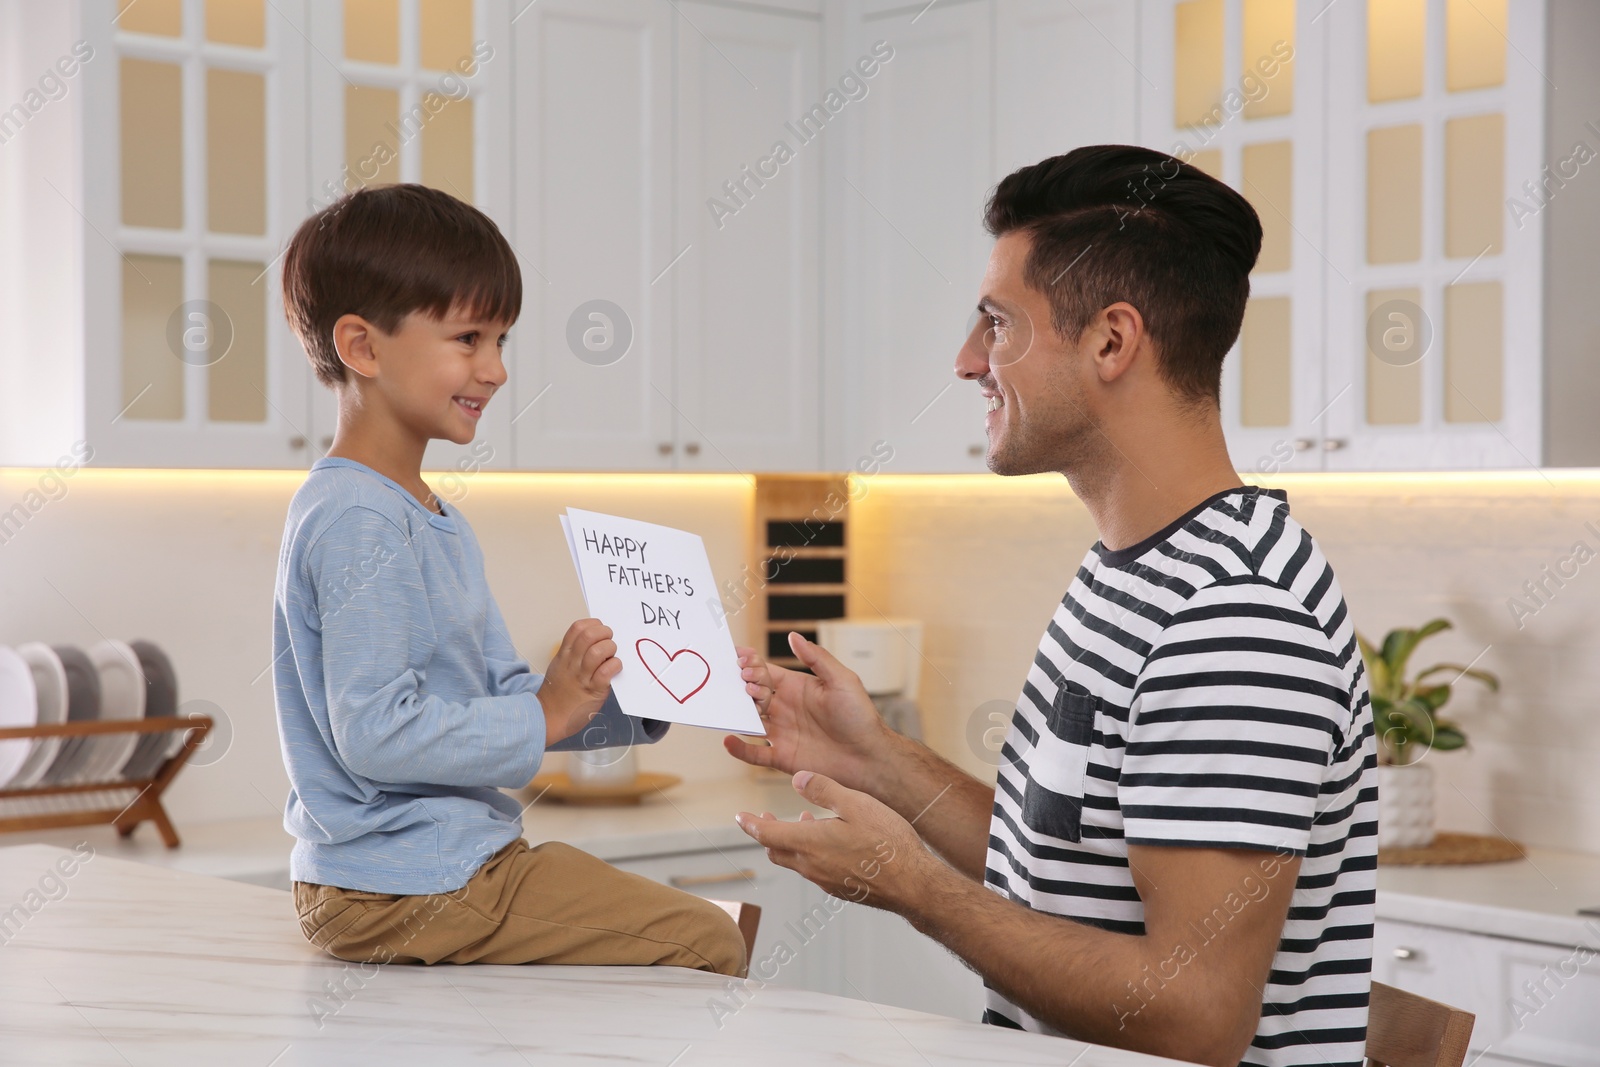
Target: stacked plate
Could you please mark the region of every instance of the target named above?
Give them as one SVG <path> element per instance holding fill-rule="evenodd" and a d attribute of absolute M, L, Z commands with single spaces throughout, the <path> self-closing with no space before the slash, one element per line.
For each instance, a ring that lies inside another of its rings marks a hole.
<path fill-rule="evenodd" d="M 0 726 L 52 725 L 67 722 L 125 720 L 176 715 L 176 678 L 169 658 L 149 641 L 121 642 L 107 639 L 84 650 L 68 645 L 23 644 L 13 649 L 0 645 Z M 182 741 L 165 734 L 128 734 L 71 738 L 51 737 L 0 741 L 0 787 L 9 789 L 150 778 Z"/>

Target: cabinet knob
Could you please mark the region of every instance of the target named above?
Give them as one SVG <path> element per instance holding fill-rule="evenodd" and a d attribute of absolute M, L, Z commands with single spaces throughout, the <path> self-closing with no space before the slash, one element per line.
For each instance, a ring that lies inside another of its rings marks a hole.
<path fill-rule="evenodd" d="M 986 450 L 985 446 L 980 444 L 973 444 L 968 446 L 968 456 L 976 458 L 981 457 L 985 454 Z"/>
<path fill-rule="evenodd" d="M 1303 452 L 1311 449 L 1314 443 L 1312 439 L 1303 437 L 1292 440 L 1292 448 L 1297 452 Z"/>
<path fill-rule="evenodd" d="M 288 443 L 290 448 L 296 450 L 304 448 L 307 443 L 307 439 L 301 435 L 294 435 L 289 438 Z"/>
<path fill-rule="evenodd" d="M 1331 438 L 1324 438 L 1322 445 L 1324 451 L 1330 452 L 1337 451 L 1345 447 L 1346 443 L 1345 439 Z"/>
<path fill-rule="evenodd" d="M 700 446 L 698 442 L 688 442 L 685 446 L 685 453 L 691 456 L 697 456 L 700 451 Z"/>
<path fill-rule="evenodd" d="M 1401 946 L 1395 948 L 1393 951 L 1394 958 L 1402 960 L 1410 960 L 1415 958 L 1419 955 L 1414 949 L 1407 947 Z"/>
<path fill-rule="evenodd" d="M 658 444 L 658 453 L 663 456 L 667 456 L 672 454 L 674 450 L 674 445 L 670 442 L 662 442 Z"/>

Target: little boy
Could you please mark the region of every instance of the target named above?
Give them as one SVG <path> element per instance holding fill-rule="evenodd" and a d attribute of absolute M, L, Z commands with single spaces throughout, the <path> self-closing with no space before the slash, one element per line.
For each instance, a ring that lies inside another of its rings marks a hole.
<path fill-rule="evenodd" d="M 486 581 L 482 552 L 464 516 L 432 494 L 419 473 L 429 439 L 470 443 L 483 408 L 508 378 L 500 350 L 521 309 L 521 278 L 514 253 L 489 217 L 445 193 L 412 184 L 358 190 L 305 221 L 290 242 L 282 273 L 286 313 L 320 380 L 339 396 L 337 435 L 291 502 L 278 564 L 273 644 L 277 719 L 290 783 L 284 826 L 297 840 L 290 857 L 294 901 L 304 936 L 336 958 L 364 962 L 676 965 L 742 977 L 747 965 L 743 940 L 733 920 L 715 904 L 615 868 L 561 842 L 531 847 L 522 837 L 519 804 L 496 788 L 526 786 L 547 752 L 658 740 L 668 724 L 628 718 L 610 695 L 610 681 L 621 669 L 611 631 L 594 618 L 574 622 L 543 676 L 519 657 Z"/>

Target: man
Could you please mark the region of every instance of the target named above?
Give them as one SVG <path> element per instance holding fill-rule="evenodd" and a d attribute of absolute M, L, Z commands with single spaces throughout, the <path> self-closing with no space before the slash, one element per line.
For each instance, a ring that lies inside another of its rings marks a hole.
<path fill-rule="evenodd" d="M 1172 157 L 1142 148 L 1097 145 L 1024 168 L 1002 180 L 987 206 L 985 224 L 996 238 L 978 304 L 980 317 L 957 357 L 956 372 L 988 396 L 988 467 L 1000 475 L 1061 471 L 1100 531 L 1043 637 L 1009 727 L 995 789 L 981 783 L 922 746 L 886 730 L 857 678 L 821 649 L 793 634 L 790 647 L 814 674 L 772 668 L 767 746 L 727 738 L 729 752 L 748 762 L 794 772 L 796 788 L 839 818 L 791 822 L 740 812 L 739 823 L 771 857 L 832 893 L 896 912 L 953 951 L 986 980 L 985 1021 L 1207 1064 L 1360 1064 L 1365 1043 L 1375 885 L 1376 782 L 1372 719 L 1361 659 L 1339 587 L 1315 542 L 1291 517 L 1284 492 L 1243 486 L 1230 463 L 1218 415 L 1221 363 L 1239 332 L 1262 230 L 1253 209 L 1234 190 Z"/>

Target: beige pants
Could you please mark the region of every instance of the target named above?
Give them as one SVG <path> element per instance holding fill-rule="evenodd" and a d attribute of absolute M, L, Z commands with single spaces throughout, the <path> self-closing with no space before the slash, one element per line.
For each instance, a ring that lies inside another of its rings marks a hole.
<path fill-rule="evenodd" d="M 569 845 L 553 841 L 531 849 L 525 840 L 517 840 L 495 853 L 460 890 L 432 895 L 383 894 L 295 881 L 293 900 L 305 938 L 334 957 L 353 962 L 454 963 L 678 966 L 743 977 L 748 964 L 741 932 L 725 911 L 701 898 L 618 869 Z"/>

